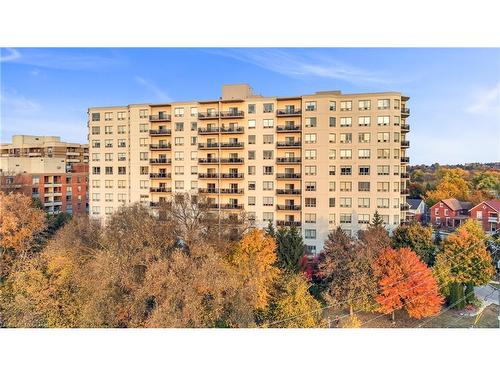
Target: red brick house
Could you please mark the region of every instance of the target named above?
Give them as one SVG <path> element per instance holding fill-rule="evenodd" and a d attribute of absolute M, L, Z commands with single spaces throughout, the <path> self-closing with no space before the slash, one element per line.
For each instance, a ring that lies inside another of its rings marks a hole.
<path fill-rule="evenodd" d="M 466 221 L 469 217 L 469 211 L 472 207 L 472 203 L 460 201 L 454 198 L 450 198 L 439 201 L 430 208 L 431 223 L 434 227 L 444 229 L 453 230 Z"/>
<path fill-rule="evenodd" d="M 489 201 L 484 201 L 470 209 L 470 217 L 479 221 L 481 224 L 485 232 L 490 233 L 494 232 L 500 228 L 500 200 L 487 200 Z"/>

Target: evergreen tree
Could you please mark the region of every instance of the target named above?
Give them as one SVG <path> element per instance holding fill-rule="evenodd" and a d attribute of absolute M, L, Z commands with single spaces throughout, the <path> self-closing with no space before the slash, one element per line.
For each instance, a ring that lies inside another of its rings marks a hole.
<path fill-rule="evenodd" d="M 378 211 L 375 211 L 371 222 L 369 225 L 369 227 L 383 227 L 385 226 L 382 218 Z"/>
<path fill-rule="evenodd" d="M 435 251 L 435 247 L 432 238 L 432 229 L 429 227 L 424 227 L 419 223 L 414 221 L 407 225 L 401 225 L 393 231 L 392 242 L 394 248 L 403 248 L 407 247 L 414 251 L 420 258 L 424 262 L 428 265 L 432 265 L 434 261 Z"/>
<path fill-rule="evenodd" d="M 439 230 L 438 230 L 435 235 L 434 242 L 435 245 L 439 247 L 441 244 L 442 240 L 442 236 Z"/>
<path fill-rule="evenodd" d="M 265 230 L 266 233 L 270 236 L 274 238 L 276 238 L 276 235 L 274 226 L 271 220 L 269 220 L 267 228 Z"/>
<path fill-rule="evenodd" d="M 301 268 L 301 261 L 305 252 L 305 246 L 302 237 L 296 227 L 292 227 L 288 228 L 284 227 L 280 227 L 276 232 L 275 236 L 277 245 L 277 266 L 281 269 L 293 273 L 297 273 Z"/>

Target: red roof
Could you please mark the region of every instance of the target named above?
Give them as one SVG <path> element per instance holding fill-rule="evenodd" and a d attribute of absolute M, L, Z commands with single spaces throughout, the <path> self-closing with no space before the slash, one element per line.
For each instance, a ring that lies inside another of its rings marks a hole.
<path fill-rule="evenodd" d="M 484 201 L 473 207 L 471 210 L 476 207 L 481 206 L 479 205 L 485 204 L 489 206 L 496 211 L 500 213 L 500 200 L 487 200 L 489 201 Z"/>

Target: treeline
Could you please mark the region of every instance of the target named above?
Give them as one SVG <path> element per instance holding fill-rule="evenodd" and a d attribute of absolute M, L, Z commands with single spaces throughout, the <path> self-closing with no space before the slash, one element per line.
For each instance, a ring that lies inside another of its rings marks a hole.
<path fill-rule="evenodd" d="M 339 325 L 346 327 L 359 327 L 363 324 L 357 317 L 357 311 L 368 311 L 394 315 L 394 311 L 403 310 L 416 320 L 437 314 L 445 302 L 456 308 L 473 301 L 469 288 L 489 282 L 494 271 L 481 228 L 471 220 L 437 246 L 433 241 L 431 230 L 416 223 L 399 227 L 390 238 L 378 213 L 366 230 L 353 239 L 339 228 L 330 233 L 323 251 L 315 262 L 304 255 L 305 246 L 297 229 L 267 227 L 266 231 L 253 228 L 242 218 L 234 218 L 227 222 L 214 217 L 201 201 L 189 196 L 176 196 L 171 204 L 161 207 L 158 216 L 140 205 L 124 207 L 108 218 L 105 226 L 81 216 L 71 219 L 41 247 L 36 245 L 47 224 L 45 215 L 22 195 L 0 193 L 1 216 L 0 221 L 1 276 L 0 283 L 0 325 L 7 327 L 327 327 L 324 312 L 328 306 L 347 311 Z"/>

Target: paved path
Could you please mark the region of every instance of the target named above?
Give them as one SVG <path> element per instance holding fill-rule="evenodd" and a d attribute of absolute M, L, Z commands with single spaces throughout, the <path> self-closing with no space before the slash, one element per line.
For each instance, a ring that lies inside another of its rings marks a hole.
<path fill-rule="evenodd" d="M 483 301 L 483 303 L 484 307 L 485 307 L 493 303 L 498 305 L 499 291 L 500 290 L 496 289 L 490 285 L 484 285 L 486 286 L 475 287 L 475 293 L 478 298 Z"/>

